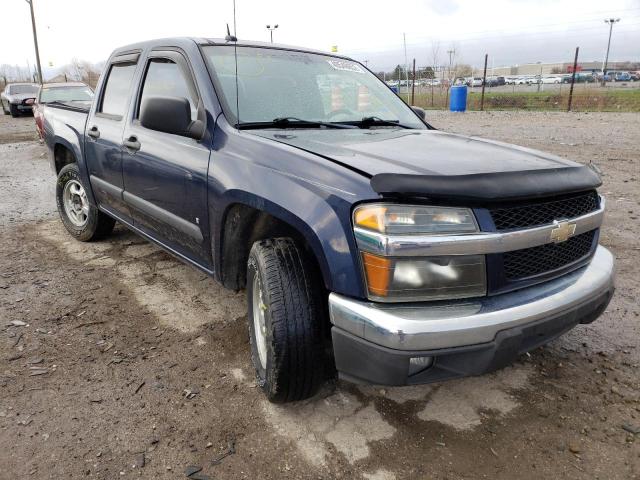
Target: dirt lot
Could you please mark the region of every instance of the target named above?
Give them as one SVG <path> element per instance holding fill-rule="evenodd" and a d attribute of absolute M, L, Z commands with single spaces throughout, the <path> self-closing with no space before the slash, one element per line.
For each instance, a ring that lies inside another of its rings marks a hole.
<path fill-rule="evenodd" d="M 293 405 L 273 406 L 265 401 L 254 382 L 249 361 L 244 293 L 231 292 L 120 227 L 107 241 L 85 244 L 70 239 L 57 219 L 53 194 L 54 182 L 43 149 L 33 137 L 33 118 L 0 119 L 0 478 L 117 478 L 180 479 L 191 465 L 203 469 L 190 478 L 232 479 L 331 478 L 367 479 L 584 478 L 619 479 L 640 478 L 640 339 L 639 316 L 640 196 L 639 179 L 640 114 L 563 114 L 497 113 L 451 114 L 436 111 L 428 116 L 438 128 L 494 138 L 546 150 L 584 162 L 595 161 L 602 170 L 609 211 L 602 240 L 618 257 L 618 291 L 606 314 L 593 325 L 580 326 L 562 338 L 519 359 L 513 366 L 491 375 L 427 386 L 406 388 L 359 387 L 339 382 L 328 385 L 315 399 Z"/>

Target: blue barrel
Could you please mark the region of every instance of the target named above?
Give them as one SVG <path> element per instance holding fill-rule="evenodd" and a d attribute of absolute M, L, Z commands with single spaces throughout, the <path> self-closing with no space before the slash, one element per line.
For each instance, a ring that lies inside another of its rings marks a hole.
<path fill-rule="evenodd" d="M 460 85 L 458 86 L 452 86 L 450 90 L 450 111 L 455 112 L 462 112 L 466 111 L 467 95 L 467 85 Z"/>

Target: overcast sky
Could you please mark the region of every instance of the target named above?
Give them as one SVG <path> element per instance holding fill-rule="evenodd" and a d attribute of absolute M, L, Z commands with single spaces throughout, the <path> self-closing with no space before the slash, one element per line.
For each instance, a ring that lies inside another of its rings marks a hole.
<path fill-rule="evenodd" d="M 439 63 L 448 63 L 447 50 L 455 48 L 458 62 L 481 65 L 485 51 L 495 66 L 521 63 L 571 61 L 576 45 L 581 47 L 581 60 L 603 60 L 609 27 L 602 21 L 606 17 L 621 17 L 621 22 L 615 25 L 610 60 L 640 60 L 640 0 L 412 0 L 397 1 L 325 0 L 312 2 L 300 0 L 237 0 L 237 34 L 240 39 L 268 40 L 267 23 L 280 25 L 273 35 L 276 42 L 309 47 L 327 51 L 336 44 L 341 52 L 368 62 L 373 70 L 387 69 L 404 62 L 403 33 L 406 33 L 409 62 L 415 56 L 419 66 L 433 64 L 432 45 L 439 44 Z M 223 37 L 227 21 L 233 29 L 232 0 L 34 0 L 43 68 L 60 67 L 74 57 L 96 62 L 106 59 L 114 47 L 145 39 L 172 36 Z M 23 0 L 1 0 L 0 63 L 27 65 L 35 61 L 28 4 Z"/>

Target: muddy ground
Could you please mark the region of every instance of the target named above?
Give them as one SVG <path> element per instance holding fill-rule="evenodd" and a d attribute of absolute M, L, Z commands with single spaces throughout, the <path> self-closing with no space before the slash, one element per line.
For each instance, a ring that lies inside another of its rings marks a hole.
<path fill-rule="evenodd" d="M 255 385 L 249 359 L 244 292 L 233 293 L 119 226 L 107 241 L 80 244 L 67 235 L 57 217 L 53 195 L 54 181 L 41 145 L 33 137 L 33 118 L 0 117 L 0 478 L 119 478 L 180 479 L 191 465 L 202 470 L 190 478 L 231 479 L 370 479 L 581 478 L 621 479 L 640 478 L 640 338 L 638 297 L 640 293 L 640 157 L 640 114 L 451 113 L 428 113 L 433 124 L 439 128 L 494 138 L 541 149 L 584 162 L 595 161 L 602 170 L 609 211 L 601 241 L 613 250 L 618 260 L 618 291 L 606 313 L 592 325 L 580 326 L 562 338 L 519 359 L 513 366 L 491 375 L 420 387 L 400 388 L 361 387 L 339 382 L 329 383 L 316 398 L 293 405 L 277 406 L 267 403 Z"/>

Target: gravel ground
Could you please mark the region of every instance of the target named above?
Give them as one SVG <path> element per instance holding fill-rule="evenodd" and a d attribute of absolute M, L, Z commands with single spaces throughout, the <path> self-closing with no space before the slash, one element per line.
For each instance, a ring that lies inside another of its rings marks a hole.
<path fill-rule="evenodd" d="M 360 387 L 341 382 L 329 383 L 316 398 L 292 405 L 274 406 L 264 400 L 254 381 L 249 360 L 244 292 L 233 293 L 119 226 L 107 241 L 86 244 L 73 241 L 58 221 L 53 196 L 54 181 L 42 148 L 33 136 L 33 118 L 0 118 L 0 469 L 2 478 L 133 478 L 166 479 L 186 478 L 189 467 L 202 470 L 189 478 L 267 479 L 330 478 L 368 479 L 583 478 L 620 479 L 640 478 L 640 384 L 637 367 L 640 363 L 639 316 L 640 195 L 638 157 L 640 114 L 489 113 L 455 114 L 427 112 L 432 124 L 442 129 L 493 138 L 545 150 L 584 162 L 594 161 L 602 170 L 609 211 L 601 240 L 618 257 L 618 291 L 606 313 L 593 324 L 580 327 L 495 374 L 426 386 L 403 388 Z"/>

